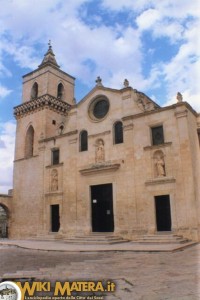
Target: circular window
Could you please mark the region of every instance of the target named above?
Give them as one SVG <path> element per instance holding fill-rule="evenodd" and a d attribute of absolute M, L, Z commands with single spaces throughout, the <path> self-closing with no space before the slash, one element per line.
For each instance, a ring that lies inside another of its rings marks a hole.
<path fill-rule="evenodd" d="M 105 98 L 98 98 L 93 101 L 92 102 L 89 107 L 89 116 L 94 120 L 99 121 L 103 119 L 107 114 L 109 110 L 109 101 Z"/>

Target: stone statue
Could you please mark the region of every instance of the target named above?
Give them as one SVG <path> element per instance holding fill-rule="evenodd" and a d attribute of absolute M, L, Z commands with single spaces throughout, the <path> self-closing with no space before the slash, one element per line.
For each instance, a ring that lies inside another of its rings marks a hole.
<path fill-rule="evenodd" d="M 125 88 L 129 87 L 129 82 L 126 78 L 124 81 L 124 86 Z"/>
<path fill-rule="evenodd" d="M 53 169 L 51 173 L 51 191 L 57 191 L 58 189 L 58 171 L 55 169 Z"/>
<path fill-rule="evenodd" d="M 165 163 L 163 157 L 159 156 L 158 156 L 156 160 L 155 166 L 156 165 L 157 176 L 160 177 L 166 176 L 165 169 Z"/>
<path fill-rule="evenodd" d="M 176 98 L 178 102 L 182 102 L 183 101 L 183 97 L 181 93 L 179 92 L 178 91 Z"/>
<path fill-rule="evenodd" d="M 102 140 L 99 140 L 96 147 L 96 155 L 95 159 L 96 163 L 103 162 L 105 161 L 105 155 L 104 144 Z"/>

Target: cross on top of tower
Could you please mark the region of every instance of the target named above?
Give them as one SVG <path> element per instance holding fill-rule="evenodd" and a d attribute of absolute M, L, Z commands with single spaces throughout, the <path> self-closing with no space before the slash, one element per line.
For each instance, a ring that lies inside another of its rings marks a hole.
<path fill-rule="evenodd" d="M 51 41 L 50 39 L 48 43 L 49 49 L 49 50 L 52 49 Z"/>
<path fill-rule="evenodd" d="M 49 65 L 54 65 L 54 67 L 56 66 L 57 68 L 61 68 L 60 67 L 57 63 L 56 59 L 55 58 L 55 54 L 54 54 L 52 49 L 51 40 L 49 40 L 48 45 L 48 47 L 49 45 L 48 50 L 44 56 L 44 58 L 42 62 L 39 66 L 40 69 L 42 67 L 51 64 Z"/>

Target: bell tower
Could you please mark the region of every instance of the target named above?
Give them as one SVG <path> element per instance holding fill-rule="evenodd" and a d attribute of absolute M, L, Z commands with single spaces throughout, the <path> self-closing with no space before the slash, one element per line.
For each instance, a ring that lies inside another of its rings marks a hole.
<path fill-rule="evenodd" d="M 23 103 L 34 99 L 41 96 L 46 95 L 52 96 L 67 103 L 71 105 L 74 103 L 74 82 L 75 78 L 66 73 L 60 69 L 60 67 L 57 62 L 51 46 L 50 41 L 48 50 L 44 56 L 43 62 L 39 65 L 37 69 L 23 76 L 23 94 L 22 99 Z"/>
<path fill-rule="evenodd" d="M 74 103 L 74 84 L 75 78 L 61 70 L 57 62 L 50 43 L 49 41 L 49 47 L 41 63 L 37 69 L 23 76 L 22 104 L 14 108 L 14 114 L 17 120 L 16 150 L 15 155 L 16 160 L 26 157 L 27 150 L 26 141 L 31 140 L 33 145 L 27 147 L 32 149 L 33 156 L 37 154 L 37 147 L 39 139 L 44 138 L 48 138 L 56 135 L 60 124 L 63 124 L 70 108 Z M 31 131 L 32 135 L 28 136 Z"/>
<path fill-rule="evenodd" d="M 74 84 L 75 78 L 61 70 L 57 62 L 50 43 L 47 51 L 41 63 L 37 69 L 23 76 L 23 80 L 22 103 L 14 108 L 14 114 L 17 121 L 14 168 L 14 188 L 13 221 L 16 226 L 11 227 L 11 236 L 21 237 L 26 236 L 26 226 L 23 225 L 27 223 L 27 228 L 33 228 L 33 235 L 39 235 L 43 227 L 43 223 L 44 183 L 44 175 L 47 163 L 45 161 L 45 151 L 47 151 L 46 157 L 51 161 L 51 154 L 45 148 L 45 142 L 59 135 L 59 129 L 65 124 L 69 112 L 74 103 Z"/>

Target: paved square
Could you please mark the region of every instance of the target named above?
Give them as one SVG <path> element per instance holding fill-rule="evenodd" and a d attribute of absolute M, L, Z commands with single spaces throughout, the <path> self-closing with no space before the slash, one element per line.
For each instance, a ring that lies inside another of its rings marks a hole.
<path fill-rule="evenodd" d="M 116 292 L 105 297 L 106 300 L 113 300 L 117 299 L 124 300 L 186 300 L 200 299 L 200 295 L 198 288 L 200 277 L 200 245 L 193 246 L 182 251 L 172 252 L 154 252 L 150 253 L 138 252 L 113 251 L 105 252 L 71 252 L 49 251 L 42 251 L 18 248 L 14 246 L 0 245 L 0 278 L 27 278 L 44 279 L 52 281 L 87 280 L 113 280 L 117 285 Z"/>

